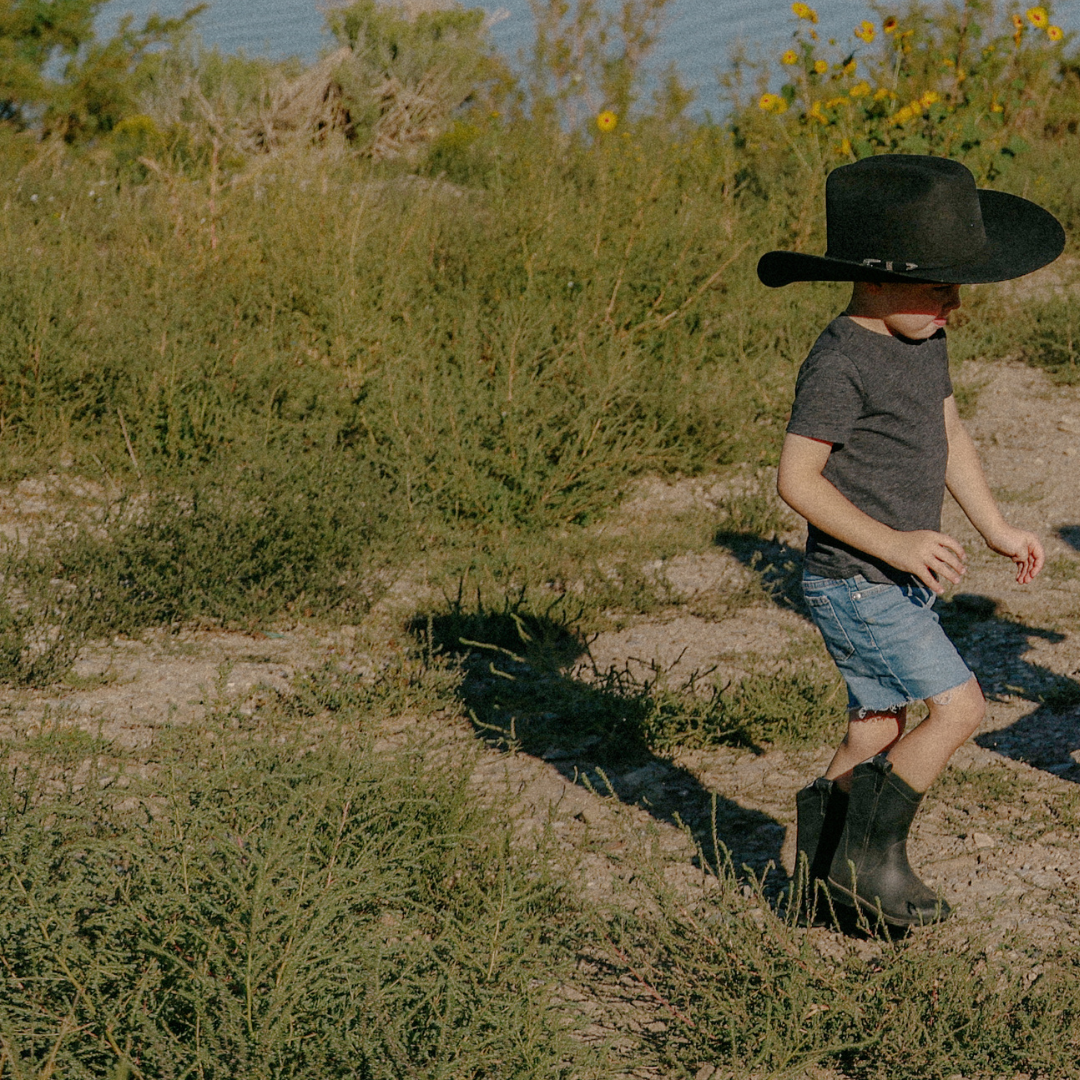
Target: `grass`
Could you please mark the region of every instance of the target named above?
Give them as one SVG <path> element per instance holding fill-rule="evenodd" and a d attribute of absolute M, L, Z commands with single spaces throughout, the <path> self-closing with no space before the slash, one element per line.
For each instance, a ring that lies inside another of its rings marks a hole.
<path fill-rule="evenodd" d="M 694 881 L 674 872 L 687 861 L 612 803 L 589 852 L 554 842 L 560 828 L 516 831 L 510 798 L 490 791 L 479 801 L 469 779 L 472 756 L 456 736 L 401 735 L 401 716 L 458 711 L 463 673 L 425 648 L 368 677 L 333 663 L 297 677 L 288 693 L 260 692 L 255 709 L 229 698 L 222 668 L 204 722 L 159 730 L 138 757 L 59 714 L 32 727 L 7 727 L 0 773 L 0 871 L 6 882 L 0 916 L 5 992 L 0 1008 L 0 1045 L 13 1076 L 183 1075 L 288 1076 L 613 1076 L 632 1066 L 723 1077 L 792 1074 L 818 1066 L 852 1077 L 1070 1075 L 1080 1017 L 1075 954 L 1066 942 L 1049 947 L 963 923 L 898 940 L 807 933 L 768 882 L 735 870 L 722 844 L 706 830 Z M 1075 824 L 1075 798 L 1060 804 L 1022 775 L 987 767 L 947 773 L 939 798 L 997 816 L 1023 843 Z M 542 625 L 520 611 L 502 623 L 506 642 Z M 580 887 L 595 878 L 597 857 L 616 870 L 611 893 Z M 611 1038 L 584 1037 L 584 1026 L 599 1015 Z M 378 737 L 388 719 L 399 733 L 391 743 Z"/>
<path fill-rule="evenodd" d="M 0 777 L 0 873 L 6 881 L 0 915 L 5 990 L 0 1008 L 0 1047 L 12 1076 L 392 1077 L 591 1075 L 591 1052 L 569 1038 L 572 1017 L 552 1004 L 552 989 L 570 973 L 577 906 L 543 849 L 514 847 L 504 807 L 478 805 L 458 764 L 435 764 L 446 755 L 420 743 L 377 752 L 367 732 L 401 697 L 358 692 L 340 675 L 335 693 L 317 673 L 252 719 L 221 699 L 200 728 L 162 729 L 140 763 L 102 738 L 60 725 L 5 739 Z"/>

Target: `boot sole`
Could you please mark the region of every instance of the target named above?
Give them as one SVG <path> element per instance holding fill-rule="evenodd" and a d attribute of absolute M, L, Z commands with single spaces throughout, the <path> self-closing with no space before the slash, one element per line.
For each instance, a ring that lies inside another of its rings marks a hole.
<path fill-rule="evenodd" d="M 880 920 L 890 926 L 904 928 L 933 925 L 943 922 L 951 916 L 951 910 L 943 903 L 937 910 L 937 917 L 929 919 L 921 918 L 905 918 L 886 914 L 878 904 L 873 904 L 851 892 L 846 888 L 828 878 L 827 885 L 834 902 L 848 908 L 852 908 L 869 919 Z"/>

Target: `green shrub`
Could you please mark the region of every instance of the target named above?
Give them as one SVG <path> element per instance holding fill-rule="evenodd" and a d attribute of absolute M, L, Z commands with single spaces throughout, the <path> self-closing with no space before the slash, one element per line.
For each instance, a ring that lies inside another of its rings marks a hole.
<path fill-rule="evenodd" d="M 514 849 L 501 812 L 477 807 L 464 769 L 439 767 L 419 748 L 376 752 L 354 729 L 366 718 L 352 711 L 348 733 L 283 726 L 264 716 L 259 734 L 235 714 L 222 714 L 204 729 L 166 732 L 154 746 L 154 768 L 124 771 L 107 743 L 75 745 L 57 735 L 7 741 L 0 782 L 1 954 L 4 972 L 0 1043 L 11 1075 L 210 1077 L 505 1077 L 589 1075 L 589 1052 L 567 1039 L 567 1014 L 553 1005 L 553 985 L 567 973 L 567 935 L 578 920 L 567 892 L 541 852 Z"/>

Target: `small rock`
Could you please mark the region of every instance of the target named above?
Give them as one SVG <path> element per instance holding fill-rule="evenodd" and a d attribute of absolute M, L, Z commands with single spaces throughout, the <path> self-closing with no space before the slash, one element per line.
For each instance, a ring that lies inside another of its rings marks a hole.
<path fill-rule="evenodd" d="M 972 841 L 976 849 L 984 849 L 996 847 L 996 842 L 993 837 L 985 833 L 979 832 L 972 832 L 971 837 Z"/>
<path fill-rule="evenodd" d="M 631 791 L 640 789 L 663 778 L 667 772 L 667 767 L 659 762 L 653 762 L 624 775 L 618 783 L 619 787 Z"/>
<path fill-rule="evenodd" d="M 555 761 L 567 760 L 575 756 L 574 751 L 561 747 L 551 746 L 541 754 L 541 759 L 548 762 Z"/>
<path fill-rule="evenodd" d="M 716 1070 L 714 1066 L 706 1063 L 702 1065 L 695 1074 L 694 1080 L 709 1080 L 715 1074 Z"/>

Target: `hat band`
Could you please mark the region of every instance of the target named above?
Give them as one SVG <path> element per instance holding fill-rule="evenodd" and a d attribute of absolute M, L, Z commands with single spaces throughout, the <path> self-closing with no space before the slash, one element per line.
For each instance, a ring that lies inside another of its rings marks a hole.
<path fill-rule="evenodd" d="M 877 269 L 882 269 L 888 272 L 907 272 L 919 268 L 919 264 L 913 262 L 898 260 L 885 260 L 874 258 L 865 258 L 861 260 L 861 264 L 867 267 Z"/>

